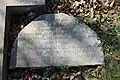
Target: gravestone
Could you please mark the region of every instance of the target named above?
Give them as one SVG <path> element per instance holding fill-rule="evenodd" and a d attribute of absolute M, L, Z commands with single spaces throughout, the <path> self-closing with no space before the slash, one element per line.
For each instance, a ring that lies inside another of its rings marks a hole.
<path fill-rule="evenodd" d="M 12 51 L 11 54 L 10 67 L 8 68 L 13 69 L 19 67 L 23 68 L 24 67 L 38 67 L 55 66 L 67 65 L 68 66 L 75 66 L 94 65 L 102 65 L 103 63 L 103 54 L 99 45 L 100 44 L 100 40 L 98 40 L 97 34 L 86 25 L 85 23 L 78 19 L 72 16 L 62 13 L 56 13 L 52 14 L 47 14 L 41 15 L 38 17 L 24 28 L 25 29 L 22 29 L 15 41 L 13 45 Z"/>
<path fill-rule="evenodd" d="M 1 79 L 2 71 L 2 66 L 3 62 L 2 64 L 3 60 L 3 44 L 4 40 L 3 42 L 4 38 L 4 34 L 5 30 L 4 32 L 5 28 L 5 21 L 6 9 L 6 5 L 7 7 L 10 6 L 8 7 L 13 6 L 19 6 L 32 5 L 45 5 L 45 0 L 0 0 L 0 80 L 3 80 Z M 19 12 L 19 9 L 16 10 Z"/>

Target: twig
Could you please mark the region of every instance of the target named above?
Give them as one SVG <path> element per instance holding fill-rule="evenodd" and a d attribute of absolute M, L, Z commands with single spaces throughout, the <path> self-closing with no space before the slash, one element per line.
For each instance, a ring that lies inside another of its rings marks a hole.
<path fill-rule="evenodd" d="M 111 9 L 112 8 L 115 2 L 115 0 L 112 0 L 112 1 L 110 5 Z"/>

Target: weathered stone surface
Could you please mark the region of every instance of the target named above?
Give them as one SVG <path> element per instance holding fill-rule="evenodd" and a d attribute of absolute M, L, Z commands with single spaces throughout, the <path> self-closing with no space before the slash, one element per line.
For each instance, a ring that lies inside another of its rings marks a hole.
<path fill-rule="evenodd" d="M 5 21 L 6 7 L 7 6 L 14 6 L 27 5 L 44 5 L 45 4 L 45 0 L 0 0 L 0 78 L 1 76 L 2 72 L 1 74 L 2 70 L 1 68 L 2 66 L 2 61 L 3 55 L 2 57 L 3 53 L 2 55 L 3 46 L 4 34 Z M 1 77 L 0 79 L 1 80 Z"/>
<path fill-rule="evenodd" d="M 23 5 L 44 5 L 45 4 L 45 0 L 1 0 L 2 4 L 1 2 L 1 5 L 6 6 L 13 6 L 16 5 L 14 6 Z"/>
<path fill-rule="evenodd" d="M 70 66 L 74 66 L 91 65 L 103 64 L 103 54 L 101 50 L 101 47 L 97 46 L 101 43 L 100 42 L 97 38 L 97 34 L 92 30 L 84 23 L 76 18 L 63 13 L 60 13 L 56 14 L 45 14 L 40 16 L 33 21 L 29 24 L 19 33 L 18 37 L 14 43 L 14 47 L 12 50 L 11 57 L 10 68 L 21 67 L 41 67 L 53 65 L 54 66 L 60 66 L 61 64 Z"/>
<path fill-rule="evenodd" d="M 2 4 L 2 1 L 0 0 L 0 80 L 2 80 L 2 65 L 3 59 L 3 55 L 2 50 L 3 52 L 3 48 L 4 34 L 4 29 L 5 25 L 4 27 L 5 23 L 5 17 L 4 19 L 5 15 L 5 11 L 4 8 Z"/>

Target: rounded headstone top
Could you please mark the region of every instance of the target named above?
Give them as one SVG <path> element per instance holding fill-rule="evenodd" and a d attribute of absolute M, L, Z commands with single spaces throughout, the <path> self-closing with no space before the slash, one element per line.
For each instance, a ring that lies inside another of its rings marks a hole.
<path fill-rule="evenodd" d="M 16 59 L 16 65 L 14 65 L 14 67 L 38 67 L 51 66 L 49 65 L 56 66 L 60 66 L 61 64 L 71 66 L 91 65 L 103 64 L 103 54 L 99 45 L 101 41 L 97 39 L 97 34 L 84 23 L 72 16 L 62 13 L 56 13 L 52 14 L 45 14 L 41 15 L 38 17 L 24 28 L 21 31 L 18 35 L 18 37 L 15 42 L 14 45 L 15 46 L 17 45 L 16 49 L 14 48 L 12 51 L 12 55 L 15 55 L 16 52 L 16 58 L 12 58 L 12 59 Z M 13 62 L 12 61 L 11 67 L 13 67 Z M 15 60 L 10 60 L 13 61 Z"/>

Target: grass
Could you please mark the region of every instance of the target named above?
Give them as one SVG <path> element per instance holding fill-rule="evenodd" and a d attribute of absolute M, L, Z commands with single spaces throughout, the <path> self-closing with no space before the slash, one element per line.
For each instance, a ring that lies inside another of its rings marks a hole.
<path fill-rule="evenodd" d="M 101 44 L 103 49 L 104 57 L 105 65 L 103 69 L 102 70 L 94 69 L 89 69 L 86 71 L 85 71 L 84 75 L 86 79 L 87 80 L 97 79 L 98 80 L 120 80 L 120 12 L 117 12 L 113 18 L 115 19 L 116 23 L 111 24 L 107 23 L 107 21 L 109 17 L 109 15 L 104 22 L 102 22 L 98 19 L 94 21 L 88 21 L 92 19 L 87 20 L 87 23 L 90 25 L 92 29 L 94 29 L 100 38 L 102 42 Z M 106 28 L 108 29 L 104 31 L 105 28 Z"/>

